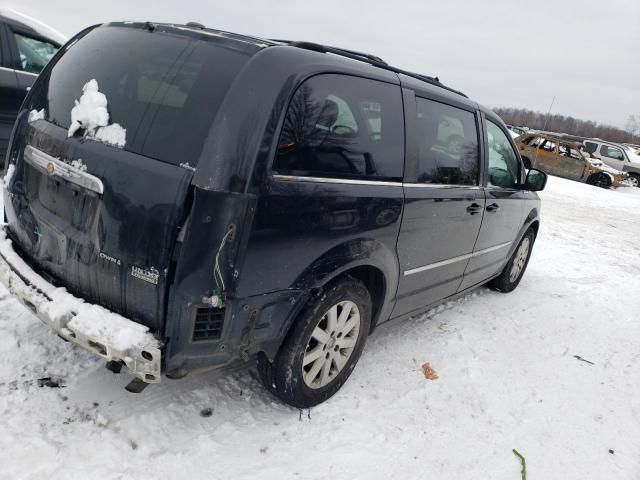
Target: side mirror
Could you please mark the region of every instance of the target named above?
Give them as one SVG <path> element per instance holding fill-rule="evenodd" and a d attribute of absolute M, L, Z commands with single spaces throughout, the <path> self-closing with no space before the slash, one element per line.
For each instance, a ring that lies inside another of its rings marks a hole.
<path fill-rule="evenodd" d="M 539 170 L 533 168 L 528 171 L 525 181 L 524 189 L 530 191 L 541 191 L 545 188 L 547 181 L 547 174 Z"/>

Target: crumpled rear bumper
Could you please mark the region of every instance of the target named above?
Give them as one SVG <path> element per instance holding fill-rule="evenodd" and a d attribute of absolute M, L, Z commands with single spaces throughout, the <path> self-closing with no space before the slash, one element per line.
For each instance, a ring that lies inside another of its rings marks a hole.
<path fill-rule="evenodd" d="M 139 324 L 110 311 L 101 306 L 87 303 L 69 293 L 63 288 L 56 287 L 45 280 L 23 261 L 13 249 L 4 229 L 0 225 L 0 283 L 4 284 L 15 298 L 29 309 L 43 322 L 52 328 L 64 339 L 76 344 L 108 361 L 121 362 L 137 378 L 147 383 L 158 383 L 161 378 L 161 355 L 160 344 L 144 325 Z"/>

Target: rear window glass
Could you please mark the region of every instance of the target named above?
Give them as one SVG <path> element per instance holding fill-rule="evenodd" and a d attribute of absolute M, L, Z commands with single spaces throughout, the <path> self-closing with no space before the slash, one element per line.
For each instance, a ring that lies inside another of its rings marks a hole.
<path fill-rule="evenodd" d="M 97 28 L 82 38 L 65 53 L 43 80 L 32 101 L 32 108 L 46 108 L 48 121 L 67 129 L 71 122 L 71 113 L 75 100 L 80 98 L 83 86 L 93 78 L 98 82 L 99 90 L 107 98 L 110 123 L 117 123 L 126 129 L 125 150 L 175 164 L 187 163 L 195 166 L 214 118 L 233 81 L 250 56 L 251 50 L 239 42 L 225 39 L 205 40 L 190 36 L 160 31 L 148 32 L 138 27 L 107 26 Z"/>
<path fill-rule="evenodd" d="M 332 74 L 314 76 L 299 87 L 289 105 L 282 130 L 273 169 L 276 173 L 306 176 L 353 178 L 400 179 L 403 173 L 404 141 L 403 114 L 400 87 L 368 79 Z"/>

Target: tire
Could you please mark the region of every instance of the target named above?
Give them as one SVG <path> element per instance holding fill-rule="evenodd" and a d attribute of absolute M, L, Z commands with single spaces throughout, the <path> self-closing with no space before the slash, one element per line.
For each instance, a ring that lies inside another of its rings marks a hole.
<path fill-rule="evenodd" d="M 505 293 L 511 292 L 517 287 L 520 282 L 528 264 L 535 239 L 535 234 L 533 230 L 529 229 L 523 237 L 503 270 L 499 276 L 489 282 L 488 285 L 491 289 Z M 525 247 L 525 251 L 520 250 Z"/>
<path fill-rule="evenodd" d="M 635 173 L 630 173 L 629 175 L 629 179 L 633 187 L 640 187 L 640 175 L 639 175 Z"/>
<path fill-rule="evenodd" d="M 612 182 L 610 177 L 606 174 L 602 173 L 597 173 L 592 175 L 587 179 L 586 183 L 592 185 L 603 188 L 607 189 L 611 187 Z"/>
<path fill-rule="evenodd" d="M 258 356 L 258 372 L 265 387 L 286 403 L 297 408 L 309 408 L 323 402 L 335 394 L 350 376 L 364 348 L 371 324 L 371 300 L 369 292 L 363 283 L 349 276 L 345 276 L 327 286 L 319 295 L 312 298 L 299 315 L 282 345 L 272 364 L 263 353 Z M 330 314 L 335 311 L 335 318 Z"/>

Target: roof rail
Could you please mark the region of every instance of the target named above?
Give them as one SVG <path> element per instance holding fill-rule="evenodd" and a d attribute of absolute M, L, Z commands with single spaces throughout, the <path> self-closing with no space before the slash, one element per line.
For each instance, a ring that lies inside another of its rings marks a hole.
<path fill-rule="evenodd" d="M 272 40 L 287 44 L 290 46 L 317 51 L 323 53 L 333 53 L 357 60 L 364 59 L 368 61 L 388 65 L 385 61 L 379 57 L 371 54 L 356 51 L 342 48 L 318 44 L 312 42 L 300 41 L 276 40 Z"/>
<path fill-rule="evenodd" d="M 202 24 L 198 22 L 193 21 L 189 21 L 191 22 L 186 23 L 186 26 L 194 28 L 202 29 L 206 29 L 206 27 Z"/>
<path fill-rule="evenodd" d="M 390 65 L 380 58 L 374 55 L 346 49 L 323 45 L 311 42 L 270 39 L 272 41 L 282 43 L 286 45 L 322 53 L 329 53 L 364 62 L 383 69 L 408 76 L 447 90 L 467 98 L 466 94 L 446 86 L 440 82 L 438 77 L 433 77 L 404 70 Z"/>

